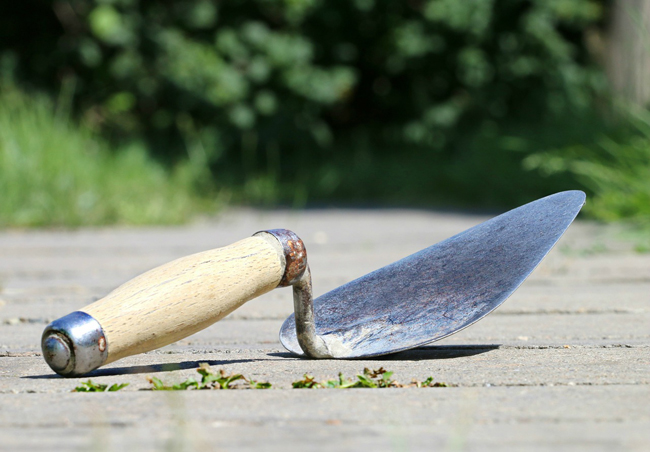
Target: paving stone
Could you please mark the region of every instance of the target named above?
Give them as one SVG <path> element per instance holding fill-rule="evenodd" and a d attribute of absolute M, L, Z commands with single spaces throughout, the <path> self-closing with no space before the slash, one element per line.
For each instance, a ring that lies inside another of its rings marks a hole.
<path fill-rule="evenodd" d="M 649 395 L 647 386 L 617 386 L 617 399 L 612 401 L 610 387 L 584 386 L 578 387 L 434 388 L 424 390 L 402 389 L 383 390 L 361 389 L 349 390 L 231 391 L 168 393 L 139 392 L 104 394 L 46 394 L 4 395 L 0 414 L 1 450 L 52 448 L 65 446 L 66 450 L 87 450 L 91 448 L 122 450 L 126 447 L 139 450 L 316 450 L 357 450 L 372 447 L 379 450 L 430 450 L 438 448 L 453 450 L 644 450 L 650 439 L 647 424 L 650 420 L 648 405 L 637 403 Z M 20 412 L 28 412 L 30 416 L 16 416 Z"/>
<path fill-rule="evenodd" d="M 650 288 L 650 254 L 639 254 L 620 228 L 577 222 L 525 283 L 502 307 L 480 322 L 435 344 L 381 358 L 345 361 L 300 359 L 288 354 L 278 342 L 278 329 L 292 309 L 290 289 L 276 290 L 244 306 L 218 324 L 167 347 L 113 363 L 83 378 L 64 379 L 51 372 L 40 355 L 40 335 L 47 322 L 89 304 L 137 274 L 175 258 L 237 241 L 261 229 L 284 227 L 296 231 L 307 245 L 316 296 L 483 221 L 490 216 L 405 209 L 317 209 L 302 211 L 270 211 L 239 209 L 184 227 L 96 228 L 74 230 L 0 231 L 0 451 L 57 449 L 74 450 L 315 450 L 372 450 L 575 451 L 650 450 Z M 364 367 L 389 369 L 401 383 L 430 376 L 453 386 L 445 388 L 291 390 L 291 383 L 306 373 L 321 379 L 359 374 Z M 201 363 L 273 383 L 276 389 L 158 393 L 149 391 L 148 374 L 172 383 L 198 375 L 195 368 Z M 89 378 L 98 383 L 131 383 L 118 393 L 78 394 L 69 391 Z"/>

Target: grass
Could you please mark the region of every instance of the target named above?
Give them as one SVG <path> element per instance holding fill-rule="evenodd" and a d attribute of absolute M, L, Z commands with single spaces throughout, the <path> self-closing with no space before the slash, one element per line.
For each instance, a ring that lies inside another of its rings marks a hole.
<path fill-rule="evenodd" d="M 214 199 L 198 195 L 196 183 L 202 169 L 192 165 L 189 160 L 170 171 L 150 158 L 144 147 L 136 143 L 112 151 L 107 143 L 86 128 L 73 122 L 63 108 L 58 108 L 48 97 L 37 94 L 28 95 L 10 85 L 0 88 L 0 227 L 69 226 L 119 224 L 161 224 L 180 223 L 199 212 L 213 211 L 220 204 Z"/>
<path fill-rule="evenodd" d="M 198 390 L 215 389 L 221 390 L 234 389 L 267 389 L 271 388 L 271 384 L 267 382 L 259 382 L 245 377 L 241 374 L 227 374 L 221 368 L 217 373 L 213 372 L 207 363 L 201 363 L 197 371 L 201 376 L 200 381 L 190 378 L 177 384 L 168 385 L 164 384 L 161 380 L 155 377 L 146 377 L 152 386 L 151 390 L 158 391 Z"/>
<path fill-rule="evenodd" d="M 627 112 L 626 125 L 631 125 L 634 130 L 627 130 L 619 136 L 612 134 L 601 134 L 594 145 L 576 145 L 531 155 L 524 160 L 525 167 L 550 175 L 564 173 L 570 174 L 583 185 L 589 194 L 585 210 L 590 216 L 596 219 L 609 222 L 624 220 L 647 232 L 650 228 L 650 115 L 647 111 Z"/>

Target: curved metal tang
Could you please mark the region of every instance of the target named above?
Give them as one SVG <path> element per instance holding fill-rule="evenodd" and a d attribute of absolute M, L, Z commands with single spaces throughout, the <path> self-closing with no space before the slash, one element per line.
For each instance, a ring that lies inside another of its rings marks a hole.
<path fill-rule="evenodd" d="M 586 200 L 582 191 L 567 191 L 548 196 L 505 213 L 448 239 L 328 292 L 314 301 L 314 315 L 317 335 L 324 340 L 332 358 L 352 358 L 382 355 L 412 348 L 438 340 L 457 332 L 484 317 L 506 300 L 523 282 L 552 248 L 577 215 Z M 297 341 L 294 314 L 284 322 L 280 332 L 280 339 L 285 348 L 295 354 L 304 355 Z"/>

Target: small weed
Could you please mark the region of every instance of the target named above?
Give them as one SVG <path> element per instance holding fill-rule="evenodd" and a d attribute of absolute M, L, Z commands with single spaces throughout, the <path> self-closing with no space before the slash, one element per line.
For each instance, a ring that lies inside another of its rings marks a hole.
<path fill-rule="evenodd" d="M 394 381 L 390 378 L 393 374 L 393 372 L 386 371 L 382 366 L 377 370 L 371 370 L 367 368 L 364 368 L 363 375 L 359 374 L 357 377 L 362 386 L 359 387 L 381 388 L 394 387 L 398 387 L 399 383 Z"/>
<path fill-rule="evenodd" d="M 152 390 L 160 390 L 158 391 L 167 390 L 184 390 L 188 389 L 192 387 L 197 387 L 198 383 L 192 378 L 180 383 L 169 386 L 164 384 L 161 380 L 155 377 L 148 376 L 147 378 L 148 382 L 152 384 Z"/>
<path fill-rule="evenodd" d="M 313 376 L 306 374 L 304 374 L 303 378 L 304 379 L 293 382 L 292 385 L 293 388 L 309 388 L 307 389 L 316 388 L 321 388 L 322 386 L 320 383 L 316 382 Z"/>
<path fill-rule="evenodd" d="M 392 388 L 415 387 L 421 388 L 426 387 L 448 387 L 447 383 L 437 382 L 433 382 L 433 377 L 429 377 L 422 382 L 415 380 L 408 384 L 402 384 L 391 379 L 393 372 L 386 371 L 383 367 L 376 370 L 371 370 L 364 367 L 363 374 L 356 374 L 356 380 L 347 379 L 339 372 L 338 378 L 321 382 L 317 382 L 313 376 L 305 374 L 302 380 L 299 380 L 292 383 L 292 388 L 315 388 L 313 389 L 328 388 L 344 389 L 351 388 Z"/>
<path fill-rule="evenodd" d="M 267 382 L 259 382 L 254 380 L 248 379 L 241 374 L 232 374 L 228 375 L 221 369 L 215 374 L 207 363 L 201 363 L 197 371 L 201 376 L 201 381 L 190 378 L 180 383 L 172 385 L 166 385 L 159 379 L 151 376 L 147 377 L 148 381 L 152 384 L 152 390 L 166 390 L 170 391 L 181 390 L 189 390 L 193 389 L 197 390 L 210 389 L 267 389 L 271 388 L 271 384 Z M 243 384 L 236 385 L 235 382 L 243 381 Z"/>
<path fill-rule="evenodd" d="M 359 382 L 356 382 L 352 380 L 345 379 L 341 373 L 338 374 L 338 379 L 328 380 L 321 383 L 321 387 L 329 388 L 344 389 L 358 387 Z"/>
<path fill-rule="evenodd" d="M 417 387 L 449 387 L 448 383 L 442 382 L 435 382 L 433 381 L 433 377 L 428 377 L 425 381 L 421 382 L 420 382 L 413 380 L 411 384 L 411 385 L 415 385 Z"/>
<path fill-rule="evenodd" d="M 250 389 L 269 389 L 272 387 L 271 383 L 267 382 L 260 382 L 253 380 L 246 380 L 248 385 Z"/>
<path fill-rule="evenodd" d="M 129 383 L 118 384 L 114 384 L 109 387 L 108 385 L 95 383 L 90 380 L 81 383 L 81 386 L 78 386 L 70 392 L 113 392 L 118 391 L 129 385 Z"/>

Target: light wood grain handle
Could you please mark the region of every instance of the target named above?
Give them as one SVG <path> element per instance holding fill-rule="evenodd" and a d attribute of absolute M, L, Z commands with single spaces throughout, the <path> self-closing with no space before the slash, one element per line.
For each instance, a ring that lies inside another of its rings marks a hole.
<path fill-rule="evenodd" d="M 284 273 L 283 257 L 278 243 L 273 244 L 273 238 L 254 236 L 222 248 L 203 252 L 181 258 L 149 271 L 122 285 L 100 300 L 85 307 L 79 311 L 89 314 L 99 323 L 104 331 L 108 353 L 105 364 L 124 357 L 158 348 L 186 337 L 216 322 L 249 300 L 259 296 L 277 287 Z"/>
<path fill-rule="evenodd" d="M 76 376 L 83 375 L 103 365 L 128 356 L 158 348 L 188 336 L 216 322 L 247 301 L 276 288 L 299 284 L 308 273 L 306 250 L 302 241 L 294 232 L 284 229 L 272 229 L 258 232 L 253 236 L 223 248 L 207 251 L 181 258 L 147 272 L 122 285 L 102 299 L 52 322 L 44 330 L 41 342 L 44 359 L 53 370 L 63 376 Z"/>

